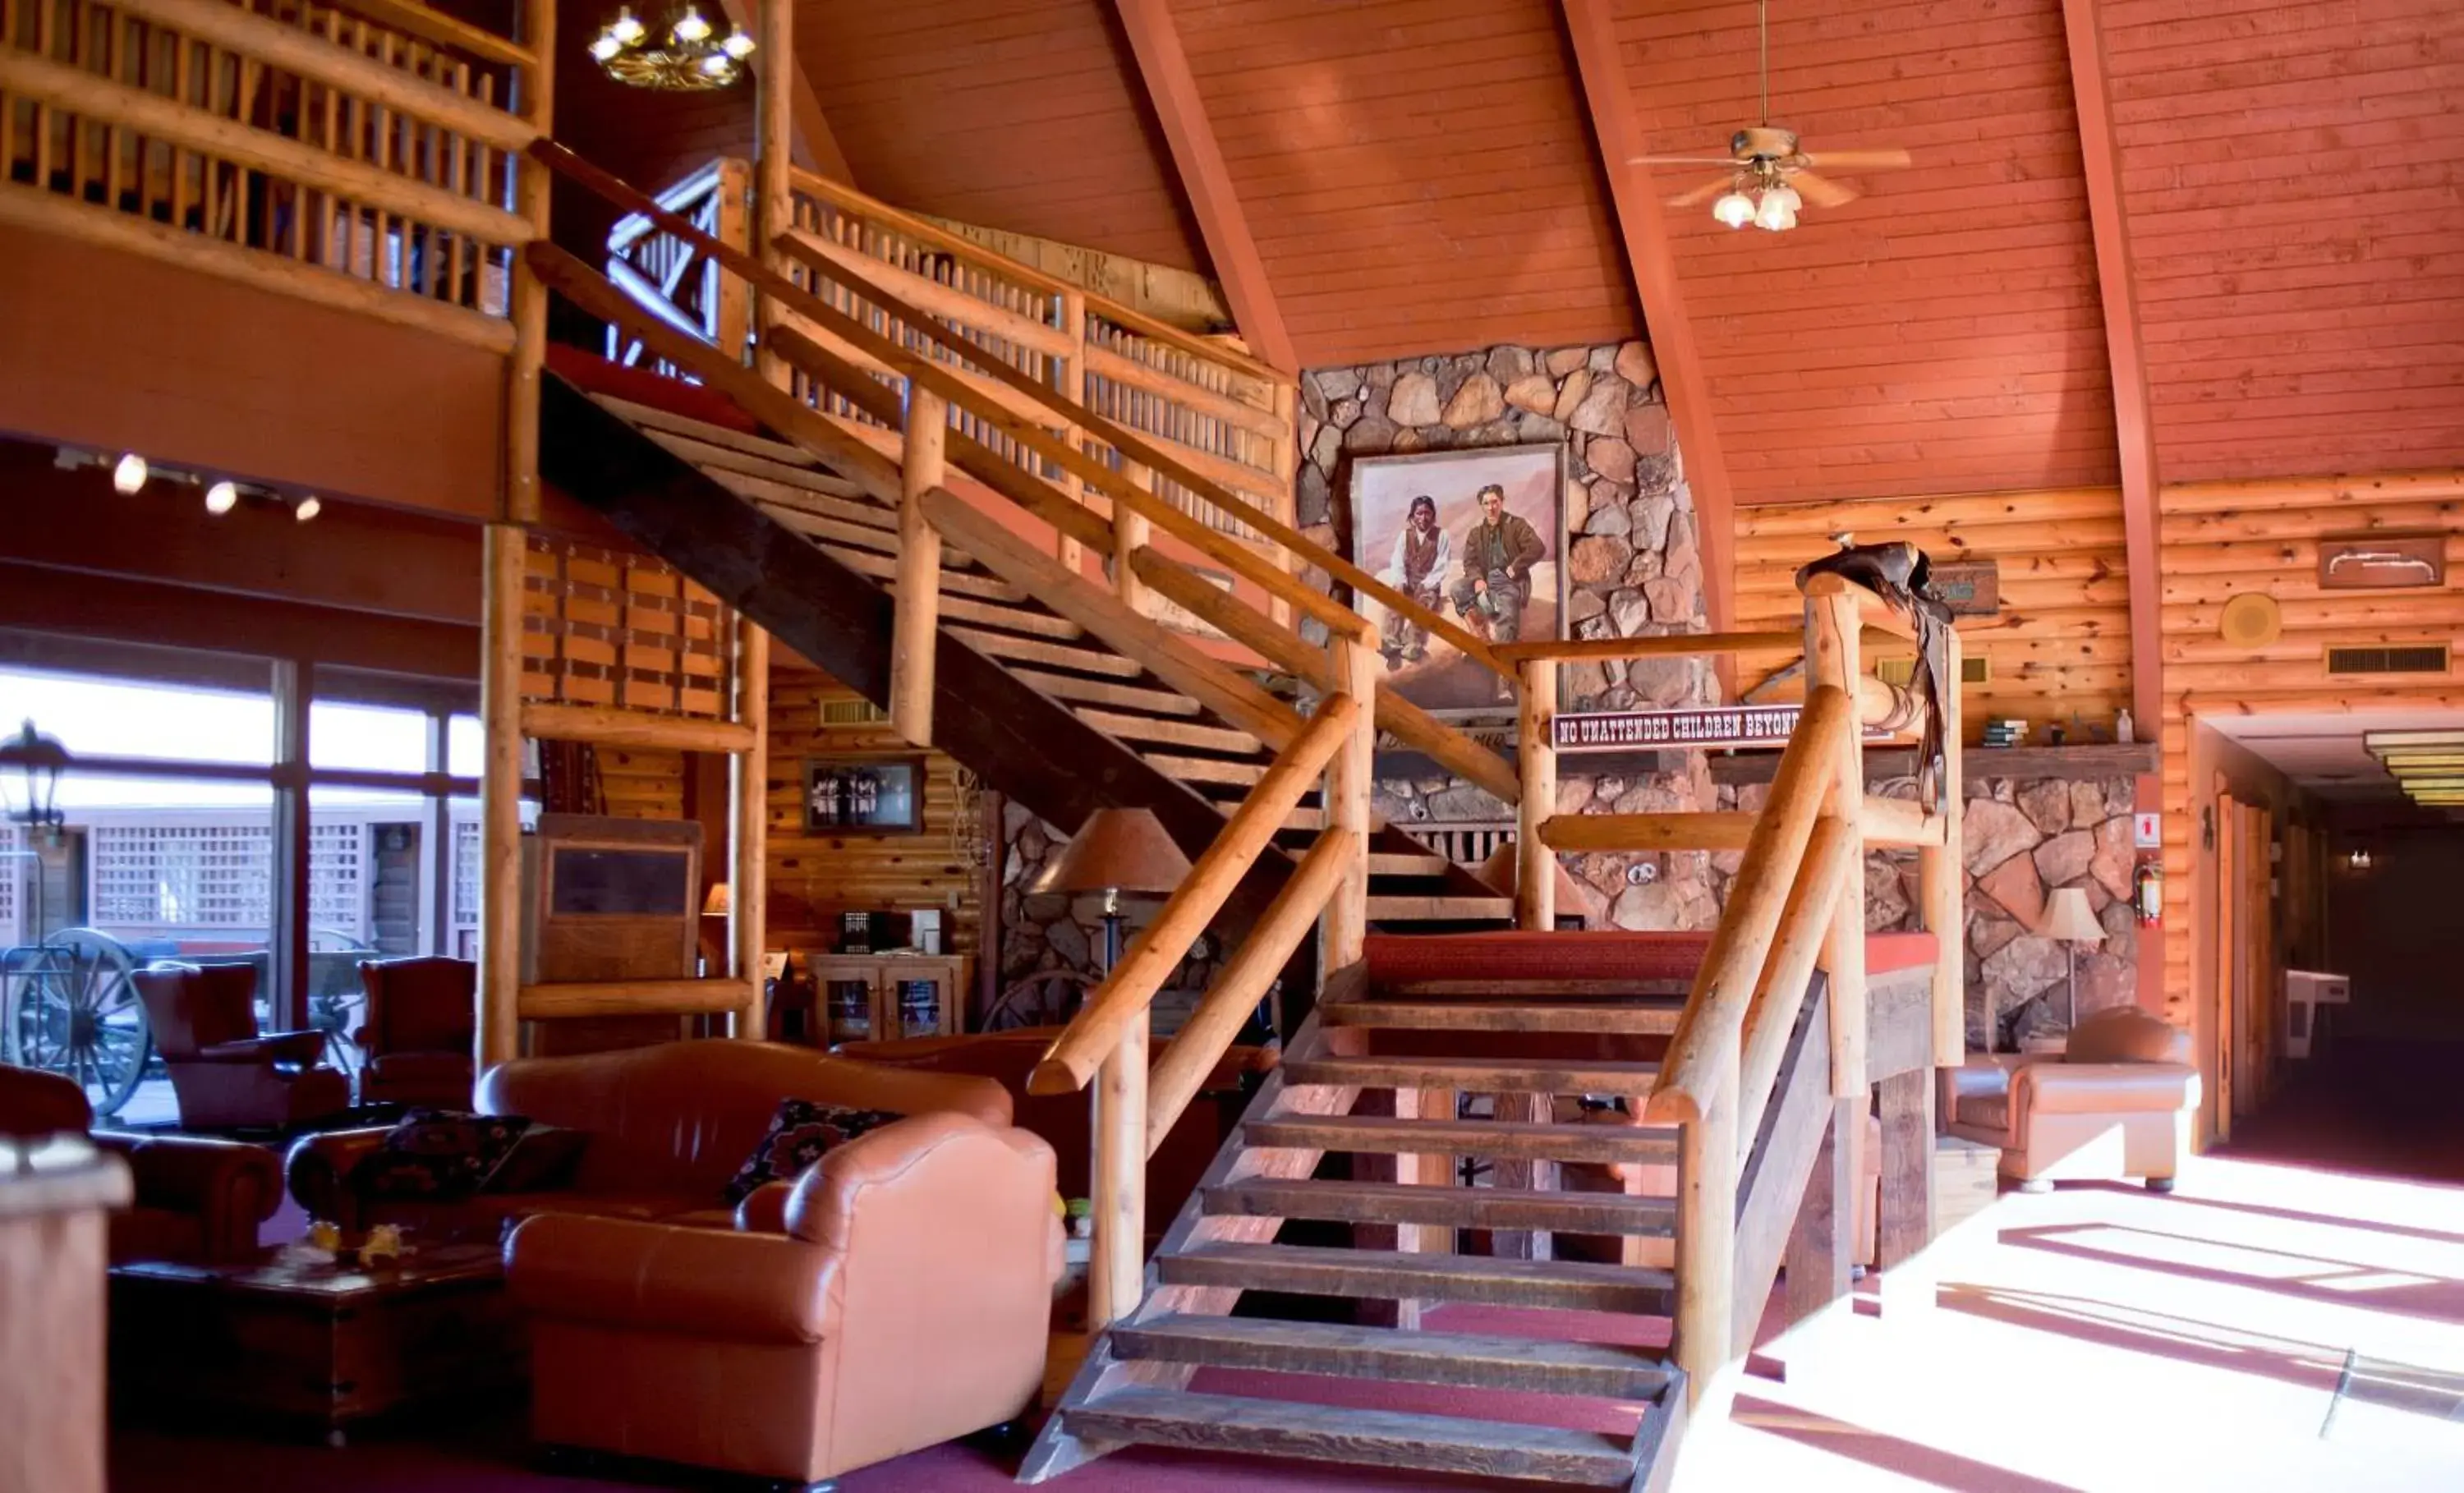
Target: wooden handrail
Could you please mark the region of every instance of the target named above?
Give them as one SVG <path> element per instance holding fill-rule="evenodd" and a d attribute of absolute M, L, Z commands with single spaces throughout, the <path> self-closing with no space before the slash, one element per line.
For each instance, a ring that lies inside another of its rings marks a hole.
<path fill-rule="evenodd" d="M 797 167 L 790 175 L 796 190 L 894 226 L 899 231 L 954 256 L 1046 294 L 1083 296 L 1089 308 L 1116 325 L 1200 359 L 1224 365 L 1253 379 L 1270 384 L 1296 384 L 1295 377 L 1245 354 L 1211 341 L 1097 293 L 1008 258 L 946 229 L 884 203 L 845 185 Z"/>
<path fill-rule="evenodd" d="M 341 0 L 338 9 L 365 17 L 385 27 L 503 66 L 528 68 L 537 66 L 538 55 L 532 48 L 469 24 L 414 0 Z"/>
<path fill-rule="evenodd" d="M 1300 736 L 1283 752 L 1196 863 L 1181 886 L 1103 984 L 1094 990 L 1030 1075 L 1028 1091 L 1042 1096 L 1083 1089 L 1133 1021 L 1142 1020 L 1160 987 L 1288 817 L 1302 796 L 1353 734 L 1363 709 L 1349 693 L 1329 696 Z"/>
<path fill-rule="evenodd" d="M 771 246 L 848 286 L 983 373 L 1028 394 L 1063 423 L 1103 440 L 1125 457 L 1169 478 L 1283 547 L 1435 633 L 1493 672 L 1512 678 L 1485 641 L 1188 467 L 1177 456 L 1140 434 L 1060 394 L 853 271 L 782 234 Z M 533 143 L 529 155 L 627 210 L 646 216 L 798 312 L 846 335 L 841 325 L 862 325 L 752 257 L 659 207 L 655 200 L 550 139 Z M 1247 561 L 1231 559 L 1229 541 L 1167 503 L 1144 494 L 1103 464 L 1056 456 L 1077 473 L 1100 481 L 1108 493 L 1185 538 L 1202 530 L 1228 547 L 1206 552 L 1245 570 Z M 944 396 L 1012 436 L 1023 428 L 1010 416 L 985 414 L 971 390 L 952 380 Z M 899 356 L 921 367 L 936 365 L 897 347 Z M 1261 576 L 1253 576 L 1261 584 L 1284 594 Z M 1098 480 L 1086 471 L 1086 465 L 1102 471 Z M 886 342 L 866 327 L 866 337 Z"/>
<path fill-rule="evenodd" d="M 1232 1042 L 1339 888 L 1356 854 L 1356 838 L 1331 828 L 1321 834 L 1287 883 L 1255 925 L 1151 1070 L 1146 1132 L 1149 1156 L 1158 1150 Z"/>
<path fill-rule="evenodd" d="M 1649 657 L 1705 655 L 1731 652 L 1802 648 L 1801 631 L 1731 631 L 1612 638 L 1550 640 L 1496 645 L 1491 651 L 1504 663 L 1518 664 L 1528 661 L 1619 661 Z"/>
<path fill-rule="evenodd" d="M 119 84 L 106 77 L 11 49 L 0 49 L 0 93 L 55 107 L 355 201 L 381 205 L 414 220 L 495 245 L 521 245 L 536 236 L 528 220 L 479 200 L 315 147 L 148 91 Z"/>
<path fill-rule="evenodd" d="M 365 102 L 410 115 L 497 149 L 519 152 L 540 132 L 519 116 L 489 105 L 299 29 L 219 0 L 116 0 L 115 11 L 169 29 L 190 39 L 216 45 L 341 91 Z M 449 33 L 473 34 L 514 54 L 509 63 L 527 64 L 530 54 L 511 43 L 415 5 L 392 6 L 393 15 L 379 16 L 365 0 L 351 0 L 343 9 L 358 11 L 398 30 L 409 31 L 412 11 Z M 456 38 L 447 44 L 476 52 Z"/>
<path fill-rule="evenodd" d="M 1749 845 L 1760 816 L 1750 811 L 1703 811 L 1613 815 L 1553 814 L 1541 823 L 1541 839 L 1551 849 L 1566 852 L 1618 852 L 1702 849 L 1727 851 L 1743 849 Z"/>
<path fill-rule="evenodd" d="M 1823 937 L 1858 847 L 1858 838 L 1849 823 L 1837 815 L 1824 816 L 1816 825 L 1787 901 L 1771 951 L 1764 962 L 1742 1038 L 1739 1069 L 1739 1136 L 1749 1146 L 1760 1129 L 1763 1113 L 1807 992 Z"/>
<path fill-rule="evenodd" d="M 1825 685 L 1813 691 L 1779 765 L 1766 807 L 1757 821 L 1727 900 L 1644 1110 L 1650 1123 L 1699 1121 L 1724 1093 L 1732 1097 L 1741 1029 L 1820 809 L 1837 778 L 1837 754 L 1849 729 L 1850 704 L 1843 691 Z"/>

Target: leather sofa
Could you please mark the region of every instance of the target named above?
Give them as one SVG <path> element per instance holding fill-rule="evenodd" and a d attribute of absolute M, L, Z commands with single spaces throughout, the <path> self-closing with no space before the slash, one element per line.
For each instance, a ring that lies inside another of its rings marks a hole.
<path fill-rule="evenodd" d="M 509 1289 L 528 1318 L 533 1347 L 533 1433 L 540 1442 L 807 1484 L 1015 1418 L 1034 1404 L 1043 1377 L 1051 1295 L 1063 1269 L 1063 1231 L 1053 1206 L 1054 1154 L 1038 1137 L 965 1112 L 910 1117 L 842 1144 L 792 1185 L 775 1184 L 747 1197 L 734 1230 L 557 1213 L 535 1215 L 516 1228 L 507 1245 Z M 967 1083 L 901 1073 L 912 1083 Z"/>
<path fill-rule="evenodd" d="M 1009 1096 L 990 1079 L 906 1071 L 787 1046 L 734 1041 L 688 1041 L 605 1053 L 511 1061 L 490 1070 L 478 1084 L 474 1107 L 479 1113 L 517 1115 L 587 1135 L 568 1181 L 544 1190 L 483 1194 L 448 1203 L 403 1197 L 362 1204 L 346 1182 L 356 1165 L 382 1147 L 386 1127 L 330 1131 L 303 1138 L 290 1152 L 291 1192 L 311 1216 L 355 1226 L 389 1221 L 421 1230 L 469 1233 L 545 1211 L 685 1222 L 725 1230 L 737 1221 L 721 1192 L 763 1133 L 781 1100 L 792 1097 L 915 1115 L 953 1110 L 1000 1129 L 1011 1123 Z"/>
<path fill-rule="evenodd" d="M 134 1204 L 114 1214 L 109 1224 L 110 1257 L 114 1263 L 154 1259 L 207 1262 L 244 1259 L 259 1248 L 258 1229 L 282 1200 L 280 1168 L 272 1153 L 258 1146 L 207 1137 L 141 1135 L 91 1130 L 93 1115 L 83 1090 L 73 1081 L 49 1072 L 0 1065 L 0 1135 L 26 1137 L 65 1132 L 86 1134 L 98 1148 L 121 1156 L 129 1167 L 134 1186 Z"/>
<path fill-rule="evenodd" d="M 1065 1198 L 1091 1197 L 1091 1144 L 1089 1094 L 1081 1090 L 1055 1096 L 1030 1095 L 1026 1080 L 1062 1027 L 1045 1026 L 976 1034 L 848 1043 L 835 1049 L 843 1057 L 935 1073 L 977 1075 L 998 1081 L 1010 1096 L 1016 1125 L 1048 1141 L 1058 1159 L 1057 1186 Z M 1161 1238 L 1237 1124 L 1247 1104 L 1243 1076 L 1270 1070 L 1279 1055 L 1269 1047 L 1235 1046 L 1227 1050 L 1174 1127 L 1154 1150 L 1148 1162 L 1146 1232 L 1150 1240 Z M 1160 1061 L 1170 1041 L 1155 1042 L 1150 1063 Z"/>
<path fill-rule="evenodd" d="M 2133 1004 L 2096 1011 L 2074 1025 L 2059 1057 L 2017 1054 L 1971 1055 L 1965 1066 L 1943 1071 L 1942 1114 L 1948 1133 L 2000 1149 L 1998 1174 L 2028 1191 L 2041 1191 L 2056 1180 L 2139 1177 L 2156 1191 L 2170 1191 L 2182 1157 L 2191 1150 L 2190 1133 L 2201 1092 L 2189 1034 Z"/>

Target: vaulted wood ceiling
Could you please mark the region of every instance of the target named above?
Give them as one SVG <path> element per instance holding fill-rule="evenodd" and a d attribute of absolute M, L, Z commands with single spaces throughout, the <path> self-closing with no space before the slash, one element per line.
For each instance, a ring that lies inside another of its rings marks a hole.
<path fill-rule="evenodd" d="M 1720 230 L 1700 208 L 1665 210 L 1661 247 L 1699 350 L 1699 385 L 1737 503 L 2112 484 L 2119 476 L 2114 397 L 2062 0 L 1773 0 L 1772 117 L 1821 146 L 1907 145 L 1919 167 L 1858 180 L 1869 195 L 1782 234 Z M 2463 114 L 2446 106 L 2464 75 L 2464 9 L 2448 0 L 2069 0 L 2102 46 L 2129 300 L 2138 307 L 2156 476 L 2160 481 L 2464 464 Z M 1168 0 L 1167 11 L 1229 189 L 1300 362 L 1316 365 L 1521 341 L 1544 345 L 1636 335 L 1643 319 L 1560 0 Z M 1207 241 L 1111 0 L 798 0 L 799 57 L 859 186 L 904 206 L 1178 266 L 1210 270 Z M 1716 148 L 1755 111 L 1752 0 L 1608 0 L 1609 27 L 1641 147 L 1688 154 Z M 1650 181 L 1662 196 L 1695 181 L 1670 168 Z"/>

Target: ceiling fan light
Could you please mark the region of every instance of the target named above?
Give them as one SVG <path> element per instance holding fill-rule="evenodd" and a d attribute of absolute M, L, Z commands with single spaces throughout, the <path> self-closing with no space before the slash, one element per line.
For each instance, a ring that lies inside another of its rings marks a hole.
<path fill-rule="evenodd" d="M 1717 221 L 1732 230 L 1741 229 L 1754 220 L 1756 210 L 1754 202 L 1742 191 L 1733 189 L 1714 201 L 1711 213 Z"/>
<path fill-rule="evenodd" d="M 1756 225 L 1768 231 L 1778 231 L 1793 228 L 1797 221 L 1797 210 L 1801 206 L 1801 199 L 1795 190 L 1784 185 L 1777 185 L 1764 189 L 1756 207 L 1753 219 Z"/>

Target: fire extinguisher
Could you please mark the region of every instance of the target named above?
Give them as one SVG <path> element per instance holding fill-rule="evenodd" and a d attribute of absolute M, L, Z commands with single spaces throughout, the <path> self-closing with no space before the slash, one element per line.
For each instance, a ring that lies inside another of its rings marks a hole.
<path fill-rule="evenodd" d="M 2163 876 L 2161 865 L 2152 860 L 2141 860 L 2134 871 L 2133 899 L 2139 922 L 2143 926 L 2156 925 L 2161 919 Z"/>

